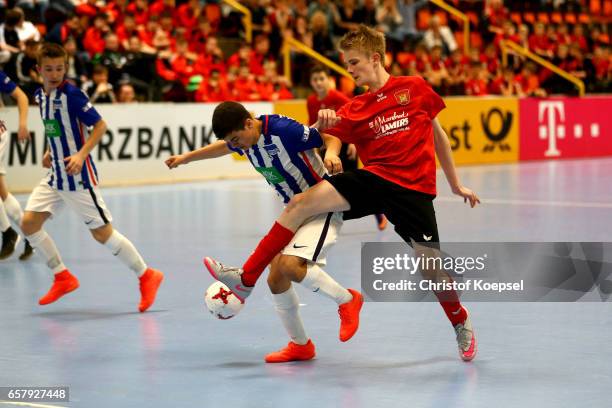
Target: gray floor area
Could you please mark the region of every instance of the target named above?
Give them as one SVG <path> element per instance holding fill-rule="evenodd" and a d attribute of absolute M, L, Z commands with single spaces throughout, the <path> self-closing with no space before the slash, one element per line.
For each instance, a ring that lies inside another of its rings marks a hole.
<path fill-rule="evenodd" d="M 36 301 L 50 286 L 51 275 L 39 258 L 23 264 L 13 258 L 0 264 L 0 386 L 70 386 L 71 402 L 45 405 L 80 407 L 393 407 L 610 407 L 609 392 L 612 381 L 612 314 L 608 303 L 469 303 L 479 343 L 479 356 L 470 364 L 458 360 L 454 334 L 439 305 L 431 303 L 368 303 L 364 306 L 360 331 L 346 344 L 337 341 L 338 320 L 335 303 L 299 288 L 304 323 L 317 348 L 317 359 L 304 363 L 265 365 L 263 355 L 284 345 L 287 341 L 264 283 L 258 286 L 240 315 L 228 321 L 215 320 L 204 310 L 203 293 L 212 280 L 203 270 L 201 258 L 208 254 L 229 263 L 242 264 L 282 208 L 262 179 L 102 190 L 118 229 L 133 241 L 149 264 L 167 273 L 157 302 L 149 313 L 137 313 L 138 289 L 136 278 L 91 238 L 79 219 L 67 211 L 47 224 L 47 230 L 55 239 L 67 266 L 81 280 L 81 288 L 55 304 L 40 308 Z M 462 182 L 478 191 L 484 204 L 475 210 L 452 197 L 443 176 L 439 174 L 439 196 L 436 207 L 441 238 L 447 241 L 612 241 L 612 159 L 460 168 Z M 398 241 L 392 228 L 378 233 L 372 217 L 346 223 L 339 241 L 329 255 L 328 272 L 347 287 L 359 287 L 359 250 L 361 241 Z"/>

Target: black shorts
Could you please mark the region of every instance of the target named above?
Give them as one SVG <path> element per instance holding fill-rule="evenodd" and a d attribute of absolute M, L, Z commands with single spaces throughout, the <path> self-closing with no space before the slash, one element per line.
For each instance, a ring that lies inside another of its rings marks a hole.
<path fill-rule="evenodd" d="M 395 231 L 399 234 L 406 243 L 411 244 L 411 239 L 420 243 L 439 243 L 439 238 L 433 201 L 436 196 L 408 189 L 365 170 L 360 169 L 347 171 L 333 176 L 327 179 L 334 187 L 350 204 L 350 210 L 344 212 L 344 220 L 360 218 L 369 215 L 383 213 L 395 227 Z"/>

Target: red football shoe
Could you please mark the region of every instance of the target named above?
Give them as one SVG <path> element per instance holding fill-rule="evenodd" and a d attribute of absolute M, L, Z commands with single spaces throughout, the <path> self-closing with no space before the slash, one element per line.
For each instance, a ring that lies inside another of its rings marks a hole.
<path fill-rule="evenodd" d="M 304 361 L 313 359 L 315 356 L 315 347 L 310 338 L 305 345 L 299 345 L 290 341 L 286 347 L 278 351 L 270 353 L 265 356 L 265 363 L 278 363 L 296 361 Z"/>
<path fill-rule="evenodd" d="M 78 279 L 74 276 L 66 269 L 61 272 L 55 275 L 53 284 L 49 291 L 44 296 L 39 299 L 39 305 L 46 305 L 55 302 L 63 296 L 75 290 L 79 287 L 79 283 Z"/>
<path fill-rule="evenodd" d="M 148 268 L 143 275 L 139 278 L 140 284 L 141 300 L 139 306 L 139 311 L 144 312 L 154 303 L 158 289 L 164 277 L 163 273 L 159 271 L 152 268 Z"/>
<path fill-rule="evenodd" d="M 359 325 L 359 314 L 364 301 L 362 294 L 353 289 L 347 289 L 353 296 L 352 300 L 339 306 L 338 313 L 340 317 L 341 323 L 339 337 L 340 341 L 345 342 L 352 338 L 358 329 Z"/>

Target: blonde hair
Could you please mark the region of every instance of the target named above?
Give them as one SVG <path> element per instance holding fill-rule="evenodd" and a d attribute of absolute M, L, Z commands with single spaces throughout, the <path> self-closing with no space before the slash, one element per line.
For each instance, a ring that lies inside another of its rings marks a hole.
<path fill-rule="evenodd" d="M 351 31 L 347 33 L 341 38 L 339 47 L 342 52 L 353 50 L 364 52 L 368 57 L 375 53 L 378 53 L 383 61 L 386 53 L 386 44 L 384 34 L 374 29 L 362 24 L 355 31 Z"/>

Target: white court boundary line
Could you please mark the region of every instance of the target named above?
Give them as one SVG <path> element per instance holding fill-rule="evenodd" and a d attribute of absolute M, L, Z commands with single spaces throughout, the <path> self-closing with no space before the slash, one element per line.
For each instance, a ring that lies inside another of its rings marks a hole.
<path fill-rule="evenodd" d="M 485 199 L 481 199 L 481 205 L 491 204 L 498 205 L 515 205 L 534 206 L 555 207 L 578 208 L 612 208 L 612 203 L 591 202 L 569 201 L 551 201 L 531 200 L 509 199 L 503 199 L 487 198 Z M 451 202 L 463 202 L 463 199 L 456 197 L 437 197 L 434 202 L 436 201 Z"/>
<path fill-rule="evenodd" d="M 39 408 L 69 408 L 67 407 L 55 405 L 49 405 L 30 403 L 25 402 L 9 401 L 0 401 L 0 404 L 11 405 L 28 407 Z"/>

